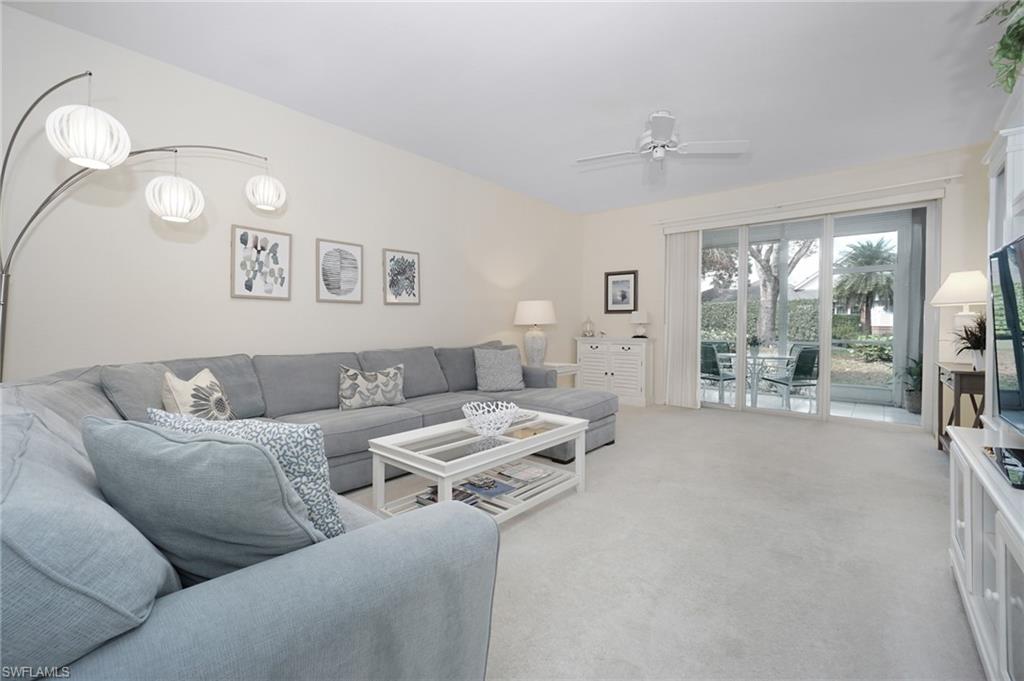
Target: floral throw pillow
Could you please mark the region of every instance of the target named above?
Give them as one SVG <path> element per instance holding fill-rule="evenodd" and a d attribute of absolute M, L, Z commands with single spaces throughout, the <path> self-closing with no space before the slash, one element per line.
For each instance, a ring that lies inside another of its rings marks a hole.
<path fill-rule="evenodd" d="M 325 454 L 323 433 L 319 424 L 293 424 L 261 419 L 241 419 L 228 422 L 206 420 L 183 414 L 174 414 L 151 408 L 147 412 L 151 423 L 155 426 L 188 434 L 213 433 L 246 440 L 263 446 L 277 462 L 306 507 L 310 522 L 328 538 L 342 534 L 345 530 L 336 502 L 336 495 L 330 487 L 328 463 Z"/>
<path fill-rule="evenodd" d="M 347 410 L 375 406 L 395 405 L 405 401 L 403 390 L 404 364 L 398 365 L 378 371 L 363 371 L 340 365 L 339 400 L 340 409 Z"/>
<path fill-rule="evenodd" d="M 220 383 L 209 369 L 204 369 L 188 380 L 180 379 L 170 372 L 165 372 L 162 390 L 162 401 L 165 410 L 172 413 L 185 414 L 208 420 L 230 420 L 235 418 L 227 397 Z"/>

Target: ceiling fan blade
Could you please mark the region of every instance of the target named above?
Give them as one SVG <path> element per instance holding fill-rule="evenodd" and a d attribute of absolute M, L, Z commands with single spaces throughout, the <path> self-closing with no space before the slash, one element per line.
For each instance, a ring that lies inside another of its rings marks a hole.
<path fill-rule="evenodd" d="M 747 153 L 750 147 L 750 140 L 721 140 L 719 141 L 702 141 L 680 142 L 673 150 L 682 155 L 739 155 Z"/>
<path fill-rule="evenodd" d="M 632 150 L 628 151 L 624 151 L 602 154 L 580 158 L 576 160 L 577 163 L 581 163 L 598 160 L 623 156 L 639 154 L 639 152 Z"/>

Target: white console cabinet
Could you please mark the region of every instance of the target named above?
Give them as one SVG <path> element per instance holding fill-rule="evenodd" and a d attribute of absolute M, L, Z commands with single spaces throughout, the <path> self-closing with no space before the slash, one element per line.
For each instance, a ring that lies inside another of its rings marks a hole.
<path fill-rule="evenodd" d="M 611 391 L 618 395 L 621 403 L 636 406 L 645 406 L 653 403 L 653 340 L 644 338 L 577 337 L 577 361 L 579 368 L 578 387 Z"/>
<path fill-rule="evenodd" d="M 1013 489 L 986 455 L 983 447 L 997 437 L 991 429 L 950 428 L 952 439 L 950 451 L 950 554 L 953 571 L 987 677 L 994 681 L 1024 681 L 1024 490 Z"/>

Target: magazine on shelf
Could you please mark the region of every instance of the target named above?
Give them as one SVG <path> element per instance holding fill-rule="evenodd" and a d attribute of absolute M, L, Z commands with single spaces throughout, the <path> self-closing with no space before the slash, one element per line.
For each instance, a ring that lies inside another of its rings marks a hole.
<path fill-rule="evenodd" d="M 452 494 L 453 501 L 460 501 L 471 506 L 476 506 L 480 500 L 480 496 L 470 491 L 457 487 L 453 487 Z M 428 489 L 416 496 L 416 502 L 421 505 L 430 505 L 437 502 L 437 486 L 430 486 Z"/>
<path fill-rule="evenodd" d="M 460 485 L 463 489 L 481 496 L 489 498 L 515 491 L 516 487 L 485 473 L 472 476 Z"/>
<path fill-rule="evenodd" d="M 504 476 L 522 484 L 530 483 L 550 475 L 551 471 L 541 466 L 524 462 L 519 462 L 502 467 L 499 472 Z"/>

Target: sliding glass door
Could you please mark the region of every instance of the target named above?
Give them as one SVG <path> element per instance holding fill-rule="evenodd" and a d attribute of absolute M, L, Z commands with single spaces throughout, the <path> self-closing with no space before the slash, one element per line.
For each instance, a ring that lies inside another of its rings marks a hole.
<path fill-rule="evenodd" d="M 735 408 L 784 411 L 825 417 L 829 415 L 906 423 L 919 423 L 924 318 L 926 206 L 831 215 L 786 222 L 723 228 L 702 231 L 700 357 L 701 398 L 705 404 Z M 823 330 L 831 330 L 831 342 L 822 347 Z"/>
<path fill-rule="evenodd" d="M 747 406 L 816 414 L 820 351 L 818 326 L 820 298 L 818 286 L 823 218 L 803 221 L 752 226 L 748 230 L 747 266 L 749 281 L 747 297 L 748 316 L 747 345 Z"/>
<path fill-rule="evenodd" d="M 839 416 L 905 423 L 920 423 L 920 371 L 923 347 L 925 208 L 920 207 L 835 217 L 833 231 L 831 392 L 830 413 Z"/>

